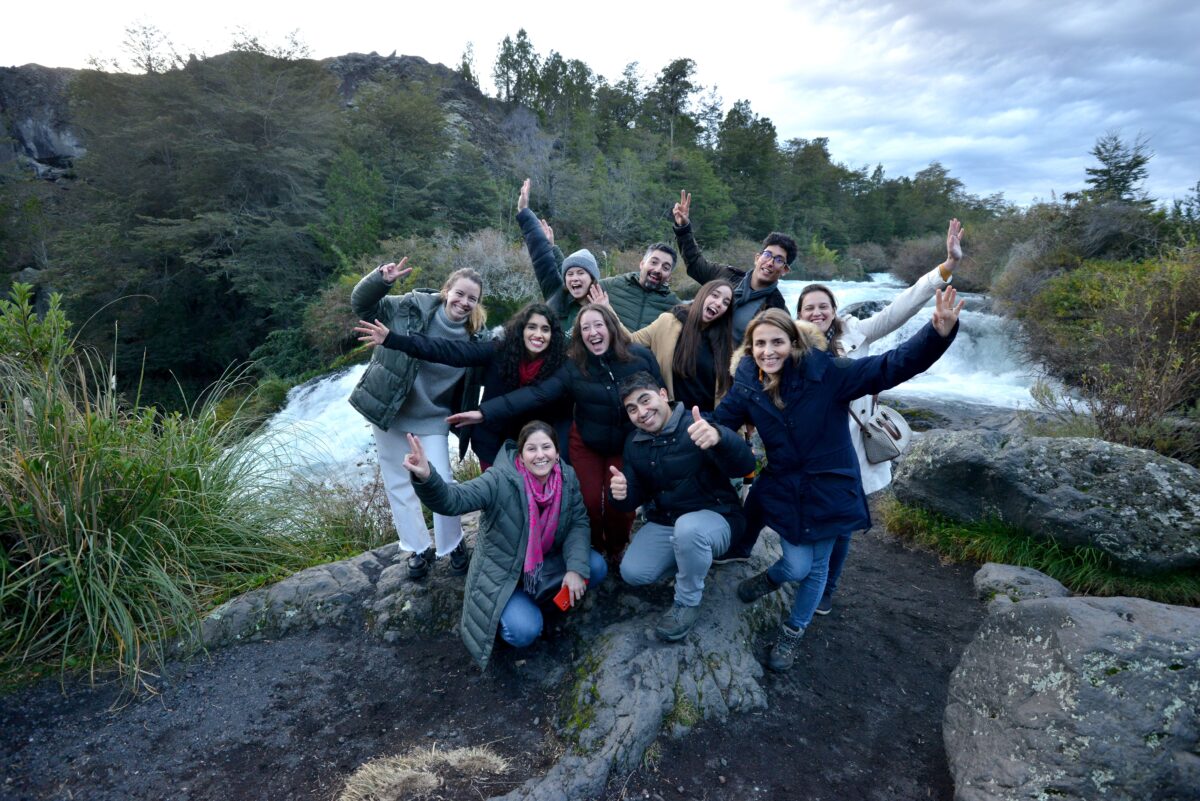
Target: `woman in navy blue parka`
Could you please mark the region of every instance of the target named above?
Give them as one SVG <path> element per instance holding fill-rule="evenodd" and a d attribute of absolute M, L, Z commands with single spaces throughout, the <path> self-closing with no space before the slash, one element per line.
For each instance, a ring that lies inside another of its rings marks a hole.
<path fill-rule="evenodd" d="M 884 354 L 855 360 L 835 357 L 821 350 L 826 339 L 814 325 L 792 320 L 785 311 L 770 309 L 759 314 L 746 329 L 732 387 L 712 414 L 715 421 L 735 430 L 749 421 L 757 428 L 766 449 L 767 465 L 752 488 L 752 499 L 767 525 L 780 534 L 783 555 L 770 569 L 740 583 L 738 595 L 747 604 L 789 582 L 800 582 L 793 607 L 770 654 L 767 666 L 778 671 L 791 668 L 796 646 L 811 618 L 824 588 L 830 554 L 837 535 L 871 527 L 856 454 L 845 422 L 848 404 L 856 398 L 890 389 L 929 368 L 954 341 L 961 304 L 955 305 L 955 289 L 938 292 L 933 322 L 899 347 Z"/>

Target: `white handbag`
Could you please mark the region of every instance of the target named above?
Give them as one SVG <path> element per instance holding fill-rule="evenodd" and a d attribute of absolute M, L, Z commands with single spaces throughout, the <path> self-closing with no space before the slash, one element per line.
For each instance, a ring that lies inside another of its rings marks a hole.
<path fill-rule="evenodd" d="M 850 409 L 850 414 L 862 431 L 866 458 L 872 465 L 896 459 L 907 450 L 912 436 L 911 428 L 900 413 L 893 409 L 878 403 L 878 395 L 872 396 L 870 409 L 865 423 Z"/>

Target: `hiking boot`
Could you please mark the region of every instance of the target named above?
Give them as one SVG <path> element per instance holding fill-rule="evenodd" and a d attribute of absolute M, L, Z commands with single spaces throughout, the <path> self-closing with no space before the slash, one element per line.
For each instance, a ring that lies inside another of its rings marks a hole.
<path fill-rule="evenodd" d="M 796 651 L 803 636 L 803 631 L 794 629 L 785 624 L 781 624 L 780 633 L 768 656 L 767 667 L 775 672 L 783 672 L 791 669 L 793 665 Z"/>
<path fill-rule="evenodd" d="M 775 591 L 779 587 L 770 578 L 766 570 L 739 583 L 737 587 L 737 594 L 740 600 L 745 603 L 751 603 L 760 598 Z"/>
<path fill-rule="evenodd" d="M 414 580 L 419 580 L 426 577 L 432 565 L 436 558 L 436 551 L 431 547 L 422 552 L 413 552 L 409 557 L 407 563 L 407 570 L 409 579 Z"/>
<path fill-rule="evenodd" d="M 460 540 L 460 543 L 454 548 L 450 554 L 450 570 L 455 575 L 462 575 L 466 573 L 469 567 L 471 557 L 471 553 L 466 546 L 465 541 Z"/>
<path fill-rule="evenodd" d="M 815 610 L 815 614 L 824 616 L 829 614 L 833 611 L 832 596 L 824 593 Z"/>
<path fill-rule="evenodd" d="M 753 547 L 753 542 L 748 545 L 742 544 L 736 544 L 732 545 L 719 557 L 712 560 L 712 564 L 723 564 L 749 561 Z"/>
<path fill-rule="evenodd" d="M 675 642 L 683 639 L 691 631 L 698 619 L 700 610 L 699 606 L 688 607 L 676 602 L 659 619 L 655 629 L 657 637 L 666 642 Z"/>

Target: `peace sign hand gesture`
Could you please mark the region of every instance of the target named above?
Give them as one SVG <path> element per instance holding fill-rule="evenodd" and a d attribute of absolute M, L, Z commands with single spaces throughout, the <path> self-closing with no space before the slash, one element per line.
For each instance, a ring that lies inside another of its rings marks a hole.
<path fill-rule="evenodd" d="M 673 214 L 676 226 L 681 227 L 688 224 L 690 220 L 690 212 L 691 196 L 689 192 L 681 189 L 680 196 L 680 201 L 673 206 Z"/>
<path fill-rule="evenodd" d="M 406 434 L 410 451 L 404 458 L 403 465 L 414 477 L 423 482 L 429 478 L 431 472 L 431 468 L 420 440 L 411 433 Z"/>
<path fill-rule="evenodd" d="M 942 337 L 948 337 L 958 320 L 961 311 L 966 303 L 960 300 L 955 306 L 957 295 L 955 287 L 951 286 L 943 290 L 935 290 L 935 309 L 932 321 L 933 326 Z"/>
<path fill-rule="evenodd" d="M 412 272 L 412 268 L 406 267 L 407 257 L 403 257 L 399 263 L 389 263 L 381 265 L 378 269 L 385 281 L 390 284 L 394 283 L 397 280 L 406 276 Z"/>

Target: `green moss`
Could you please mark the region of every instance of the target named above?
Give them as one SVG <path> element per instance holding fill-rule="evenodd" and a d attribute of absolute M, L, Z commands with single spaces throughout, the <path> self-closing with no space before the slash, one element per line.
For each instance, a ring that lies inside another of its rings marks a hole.
<path fill-rule="evenodd" d="M 596 685 L 596 674 L 599 669 L 601 661 L 595 649 L 581 659 L 573 672 L 573 681 L 570 689 L 565 695 L 560 717 L 563 737 L 574 752 L 581 755 L 588 752 L 581 742 L 582 734 L 593 725 L 596 715 L 595 705 L 599 700 L 599 695 Z"/>
<path fill-rule="evenodd" d="M 931 512 L 906 506 L 891 498 L 881 503 L 880 512 L 885 527 L 894 534 L 932 548 L 954 561 L 1003 563 L 1033 568 L 1054 578 L 1076 593 L 1100 596 L 1135 596 L 1158 602 L 1200 607 L 1200 569 L 1181 570 L 1152 576 L 1133 575 L 1120 570 L 1110 556 L 1095 548 L 1066 546 L 1050 540 L 1035 537 L 1024 531 L 997 521 L 959 523 Z"/>

